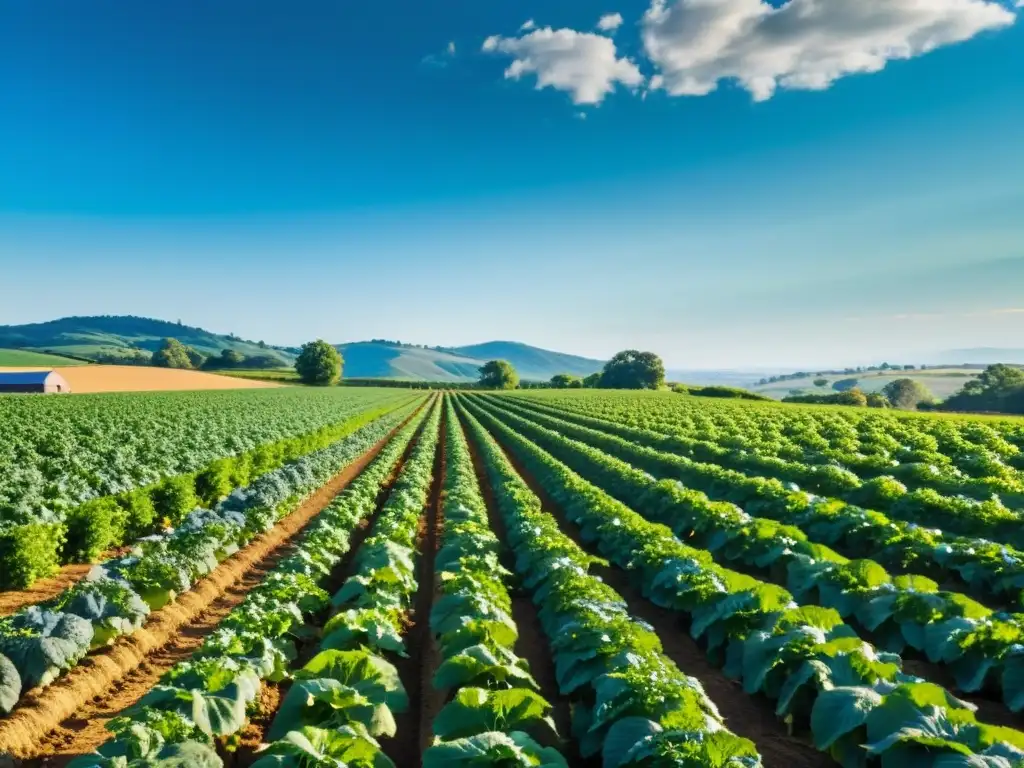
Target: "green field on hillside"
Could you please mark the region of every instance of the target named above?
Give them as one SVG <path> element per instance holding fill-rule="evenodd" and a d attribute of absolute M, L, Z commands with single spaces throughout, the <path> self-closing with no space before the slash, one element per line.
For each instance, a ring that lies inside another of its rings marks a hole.
<path fill-rule="evenodd" d="M 928 388 L 937 399 L 945 399 L 959 391 L 969 381 L 975 379 L 982 369 L 944 368 L 908 371 L 874 371 L 857 374 L 830 374 L 822 376 L 810 376 L 805 378 L 750 386 L 749 390 L 780 400 L 798 390 L 800 394 L 817 394 L 833 392 L 832 386 L 834 382 L 845 379 L 857 379 L 859 388 L 865 392 L 879 392 L 889 383 L 897 379 L 908 378 L 918 381 Z M 828 383 L 825 387 L 815 387 L 813 381 L 819 378 L 827 379 Z"/>
<path fill-rule="evenodd" d="M 55 366 L 71 366 L 86 365 L 83 361 L 52 354 L 18 349 L 0 349 L 0 367 L 32 367 Z"/>

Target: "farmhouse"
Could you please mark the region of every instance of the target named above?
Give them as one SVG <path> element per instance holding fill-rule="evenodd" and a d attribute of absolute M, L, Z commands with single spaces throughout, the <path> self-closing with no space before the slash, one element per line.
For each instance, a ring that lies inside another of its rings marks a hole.
<path fill-rule="evenodd" d="M 0 372 L 0 393 L 70 393 L 71 389 L 68 383 L 61 375 L 54 371 Z"/>

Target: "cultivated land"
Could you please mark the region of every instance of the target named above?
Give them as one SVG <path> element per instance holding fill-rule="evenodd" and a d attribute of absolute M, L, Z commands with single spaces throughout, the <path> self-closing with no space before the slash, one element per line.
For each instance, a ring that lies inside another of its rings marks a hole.
<path fill-rule="evenodd" d="M 409 391 L 286 389 L 267 392 L 191 394 L 193 419 L 202 424 L 202 399 L 240 398 L 223 435 L 248 430 L 247 409 L 303 422 L 301 443 L 234 456 L 221 473 L 193 472 L 191 486 L 207 509 L 183 513 L 174 529 L 144 540 L 130 557 L 107 553 L 93 580 L 69 581 L 36 611 L 26 596 L 0 629 L 0 747 L 35 766 L 60 765 L 99 747 L 76 766 L 113 766 L 109 756 L 130 754 L 167 766 L 544 766 L 548 768 L 888 766 L 1019 768 L 1024 762 L 1024 452 L 1024 420 L 959 418 L 712 400 L 667 393 L 568 391 L 418 395 Z M 126 406 L 111 396 L 109 412 L 84 421 L 77 454 L 104 453 Z M 46 463 L 54 445 L 36 434 L 6 460 L 35 463 L 43 476 L 60 475 L 62 464 Z M 159 444 L 173 445 L 173 434 L 146 429 Z M 307 436 L 315 421 L 335 424 Z"/>
<path fill-rule="evenodd" d="M 19 349 L 0 349 L 0 371 L 9 368 L 34 368 L 58 366 L 77 366 L 86 365 L 87 363 L 62 356 Z"/>
<path fill-rule="evenodd" d="M 980 366 L 975 369 L 953 368 L 939 368 L 910 371 L 877 371 L 840 375 L 812 376 L 801 379 L 749 386 L 750 390 L 779 400 L 788 396 L 798 389 L 801 394 L 810 394 L 831 393 L 833 383 L 839 380 L 857 378 L 859 388 L 866 393 L 879 392 L 892 381 L 903 378 L 908 378 L 918 381 L 928 388 L 936 398 L 943 400 L 960 391 L 966 383 L 976 378 L 985 367 Z M 819 378 L 825 378 L 829 382 L 824 388 L 815 387 L 813 381 Z"/>
<path fill-rule="evenodd" d="M 273 382 L 235 378 L 205 372 L 140 366 L 84 365 L 69 367 L 59 366 L 51 368 L 36 363 L 23 367 L 0 367 L 0 371 L 11 370 L 55 370 L 67 380 L 74 394 L 122 392 L 173 391 L 263 388 L 280 386 Z"/>

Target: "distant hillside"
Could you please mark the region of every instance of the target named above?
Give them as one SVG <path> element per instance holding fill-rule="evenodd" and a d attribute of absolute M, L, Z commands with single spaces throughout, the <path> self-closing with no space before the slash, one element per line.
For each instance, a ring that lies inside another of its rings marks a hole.
<path fill-rule="evenodd" d="M 336 345 L 344 358 L 344 377 L 349 378 L 389 378 L 419 381 L 448 381 L 455 382 L 478 378 L 478 369 L 483 363 L 478 360 L 435 349 L 370 341 Z"/>
<path fill-rule="evenodd" d="M 582 377 L 601 370 L 604 365 L 604 361 L 551 351 L 512 341 L 494 341 L 479 344 L 452 348 L 451 352 L 470 358 L 484 361 L 496 359 L 506 360 L 514 366 L 522 379 L 535 380 L 546 380 L 559 373 L 566 373 Z"/>
<path fill-rule="evenodd" d="M 508 360 L 525 380 L 547 380 L 559 372 L 583 376 L 603 368 L 603 362 L 581 357 L 544 350 L 521 343 L 497 341 L 457 348 L 427 348 L 380 341 L 372 341 L 336 345 L 345 358 L 345 376 L 352 378 L 390 378 L 426 381 L 466 381 L 478 378 L 478 370 L 487 360 L 498 359 Z"/>
<path fill-rule="evenodd" d="M 57 355 L 17 349 L 0 349 L 0 367 L 46 367 L 87 365 L 84 361 L 69 358 Z"/>
<path fill-rule="evenodd" d="M 247 356 L 276 355 L 284 368 L 291 366 L 299 348 L 264 345 L 229 334 L 217 334 L 204 329 L 167 321 L 131 316 L 88 316 L 63 318 L 42 323 L 0 326 L 0 350 L 9 349 L 21 360 L 29 360 L 33 353 L 63 354 L 90 360 L 127 356 L 139 350 L 148 355 L 158 349 L 164 338 L 173 337 L 207 355 L 216 355 L 228 347 Z M 498 341 L 458 348 L 424 347 L 379 340 L 336 344 L 345 357 L 345 376 L 352 378 L 386 378 L 419 381 L 468 381 L 477 379 L 479 367 L 491 359 L 509 359 L 525 380 L 547 380 L 559 372 L 584 376 L 602 368 L 601 361 L 541 349 L 517 342 Z M 7 365 L 48 365 L 42 358 L 34 358 L 37 362 L 11 363 Z"/>
<path fill-rule="evenodd" d="M 948 350 L 933 356 L 935 363 L 953 365 L 957 364 L 986 365 L 994 363 L 1019 364 L 1024 364 L 1024 349 L 1016 348 L 995 348 L 983 347 L 954 350 Z"/>
<path fill-rule="evenodd" d="M 0 327 L 0 348 L 15 348 L 69 355 L 92 359 L 108 356 L 124 355 L 135 349 L 151 353 L 157 349 L 164 338 L 173 337 L 207 355 L 217 354 L 227 347 L 248 356 L 272 354 L 280 357 L 282 365 L 290 365 L 295 356 L 285 350 L 259 346 L 256 342 L 243 340 L 235 336 L 212 333 L 203 329 L 165 321 L 131 316 L 94 316 L 90 317 L 69 317 L 42 323 Z"/>

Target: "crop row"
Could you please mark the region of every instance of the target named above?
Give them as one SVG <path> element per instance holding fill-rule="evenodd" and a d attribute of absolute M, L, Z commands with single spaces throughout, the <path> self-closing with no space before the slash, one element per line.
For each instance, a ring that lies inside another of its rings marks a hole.
<path fill-rule="evenodd" d="M 656 633 L 630 616 L 622 596 L 587 570 L 600 561 L 581 550 L 558 526 L 475 417 L 460 406 L 460 412 L 481 455 L 515 559 L 515 571 L 537 607 L 539 619 L 553 655 L 560 692 L 573 701 L 573 735 L 584 758 L 600 755 L 604 768 L 646 765 L 673 766 L 760 766 L 760 758 L 753 744 L 728 732 L 716 708 L 695 678 L 689 677 L 664 655 Z"/>
<path fill-rule="evenodd" d="M 707 459 L 724 452 L 738 470 L 747 465 L 752 471 L 785 473 L 804 485 L 821 484 L 820 492 L 835 493 L 858 490 L 861 481 L 890 476 L 912 489 L 930 489 L 947 496 L 965 495 L 980 501 L 990 501 L 994 493 L 1010 508 L 1024 507 L 1024 438 L 1020 425 L 1007 430 L 1016 443 L 988 424 L 876 414 L 854 415 L 823 410 L 728 404 L 704 400 L 694 404 L 691 398 L 639 397 L 620 394 L 574 399 L 530 396 L 521 398 L 524 402 L 541 403 L 623 425 L 646 429 L 675 439 L 676 450 L 693 451 Z"/>
<path fill-rule="evenodd" d="M 436 741 L 424 752 L 423 768 L 501 763 L 502 759 L 516 765 L 543 765 L 549 768 L 568 768 L 564 758 L 555 747 L 560 736 L 550 715 L 553 706 L 543 697 L 526 661 L 514 653 L 519 631 L 512 616 L 512 601 L 505 582 L 511 574 L 500 565 L 500 543 L 489 525 L 487 509 L 478 485 L 468 447 L 450 397 L 446 399 L 445 469 L 443 507 L 444 528 L 435 562 L 436 600 L 430 614 L 430 630 L 439 648 L 440 663 L 433 677 L 433 687 L 442 692 L 447 703 L 433 718 L 432 731 Z"/>
<path fill-rule="evenodd" d="M 211 506 L 225 495 L 292 460 L 333 443 L 356 427 L 409 400 L 393 393 L 368 390 L 327 397 L 295 390 L 299 394 L 255 396 L 249 393 L 175 393 L 126 399 L 122 396 L 76 399 L 62 406 L 39 405 L 43 398 L 0 398 L 0 433 L 6 437 L 0 447 L 0 588 L 23 588 L 56 571 L 59 562 L 90 561 L 106 550 L 177 523 L 197 505 Z"/>
<path fill-rule="evenodd" d="M 914 522 L 929 521 L 930 525 L 956 534 L 982 536 L 1019 547 L 1024 545 L 1020 508 L 1024 507 L 1024 477 L 1014 469 L 1015 478 L 989 476 L 982 479 L 955 477 L 929 462 L 894 463 L 889 472 L 865 480 L 849 470 L 834 464 L 813 464 L 765 455 L 747 450 L 720 446 L 705 440 L 663 434 L 556 409 L 521 397 L 513 402 L 532 411 L 560 417 L 584 426 L 612 433 L 650 448 L 677 454 L 699 463 L 713 465 L 726 477 L 731 473 L 748 476 L 754 483 L 769 478 L 847 502 L 881 511 L 893 519 Z"/>
<path fill-rule="evenodd" d="M 801 528 L 811 542 L 835 547 L 851 558 L 870 557 L 900 572 L 918 572 L 944 582 L 955 575 L 977 594 L 1002 595 L 1015 605 L 1020 605 L 1024 579 L 1024 552 L 1014 547 L 977 538 L 952 535 L 926 525 L 927 519 L 908 523 L 834 499 L 821 498 L 790 488 L 776 479 L 754 478 L 710 464 L 647 447 L 641 435 L 619 436 L 617 428 L 595 429 L 562 418 L 511 406 L 507 400 L 500 401 L 504 410 L 596 447 L 650 473 L 678 480 L 689 488 L 707 493 L 710 498 L 740 505 L 747 512 Z"/>
<path fill-rule="evenodd" d="M 777 703 L 777 715 L 798 728 L 809 727 L 816 745 L 845 766 L 861 766 L 876 758 L 891 764 L 937 765 L 965 754 L 977 760 L 1024 760 L 1024 733 L 978 722 L 972 705 L 957 699 L 940 687 L 903 673 L 899 655 L 881 652 L 858 636 L 833 608 L 798 605 L 786 589 L 719 566 L 708 552 L 684 545 L 667 526 L 651 522 L 580 477 L 521 434 L 470 402 L 469 406 L 561 506 L 587 540 L 614 563 L 635 576 L 645 596 L 657 605 L 678 611 L 689 620 L 690 635 L 703 641 L 711 658 L 721 664 L 726 674 L 741 681 L 748 694 L 762 693 Z"/>
<path fill-rule="evenodd" d="M 251 485 L 235 491 L 212 510 L 198 509 L 189 514 L 181 525 L 167 533 L 145 538 L 128 554 L 95 567 L 88 577 L 57 597 L 0 619 L 0 711 L 9 712 L 27 690 L 48 684 L 80 661 L 85 654 L 141 627 L 150 611 L 158 609 L 175 599 L 257 535 L 272 528 L 297 500 L 324 484 L 337 471 L 383 438 L 411 411 L 411 405 L 379 419 L 331 445 L 265 475 Z"/>
<path fill-rule="evenodd" d="M 401 701 L 400 682 L 367 651 L 321 653 L 294 674 L 291 670 L 299 649 L 330 609 L 330 595 L 321 588 L 349 550 L 355 528 L 373 512 L 382 486 L 424 420 L 425 412 L 398 431 L 367 468 L 312 521 L 291 553 L 208 637 L 193 658 L 177 665 L 145 696 L 106 726 L 115 736 L 95 753 L 75 760 L 73 768 L 112 768 L 123 765 L 166 765 L 220 768 L 223 764 L 214 747 L 231 748 L 233 738 L 244 728 L 251 703 L 257 698 L 262 683 L 295 680 L 266 737 L 274 742 L 258 763 L 264 766 L 299 766 L 317 764 L 316 760 L 350 760 L 377 749 L 377 743 L 366 729 L 318 727 L 307 724 L 312 711 L 329 714 L 345 697 L 322 696 L 315 701 L 303 701 L 297 691 L 342 691 L 344 680 L 366 693 L 375 694 L 385 690 Z"/>
<path fill-rule="evenodd" d="M 407 654 L 402 635 L 417 587 L 415 564 L 418 529 L 432 481 L 432 467 L 437 446 L 440 411 L 437 398 L 425 420 L 423 430 L 373 525 L 373 530 L 358 549 L 351 564 L 353 572 L 329 601 L 336 612 L 325 625 L 318 654 L 294 676 L 294 680 L 265 737 L 270 743 L 257 766 L 279 766 L 281 757 L 291 758 L 285 765 L 301 765 L 310 760 L 310 745 L 316 749 L 316 758 L 329 765 L 332 759 L 342 765 L 383 767 L 394 765 L 381 748 L 378 738 L 395 738 L 397 730 L 396 716 L 408 710 L 411 702 L 393 660 Z"/>
<path fill-rule="evenodd" d="M 583 443 L 570 440 L 556 432 L 515 419 L 515 428 L 575 471 L 649 519 L 667 525 L 681 539 L 709 551 L 716 560 L 785 584 L 799 601 L 835 608 L 841 617 L 869 633 L 877 646 L 897 654 L 908 646 L 925 654 L 934 663 L 949 665 L 959 689 L 970 694 L 987 689 L 1000 693 L 1011 711 L 1024 710 L 1024 624 L 1018 615 L 998 614 L 960 594 L 941 590 L 933 580 L 918 576 L 893 576 L 875 561 L 864 559 L 851 561 L 824 546 L 811 543 L 799 528 L 753 517 L 730 503 L 710 501 L 704 494 L 674 482 L 659 482 L 643 471 Z"/>

